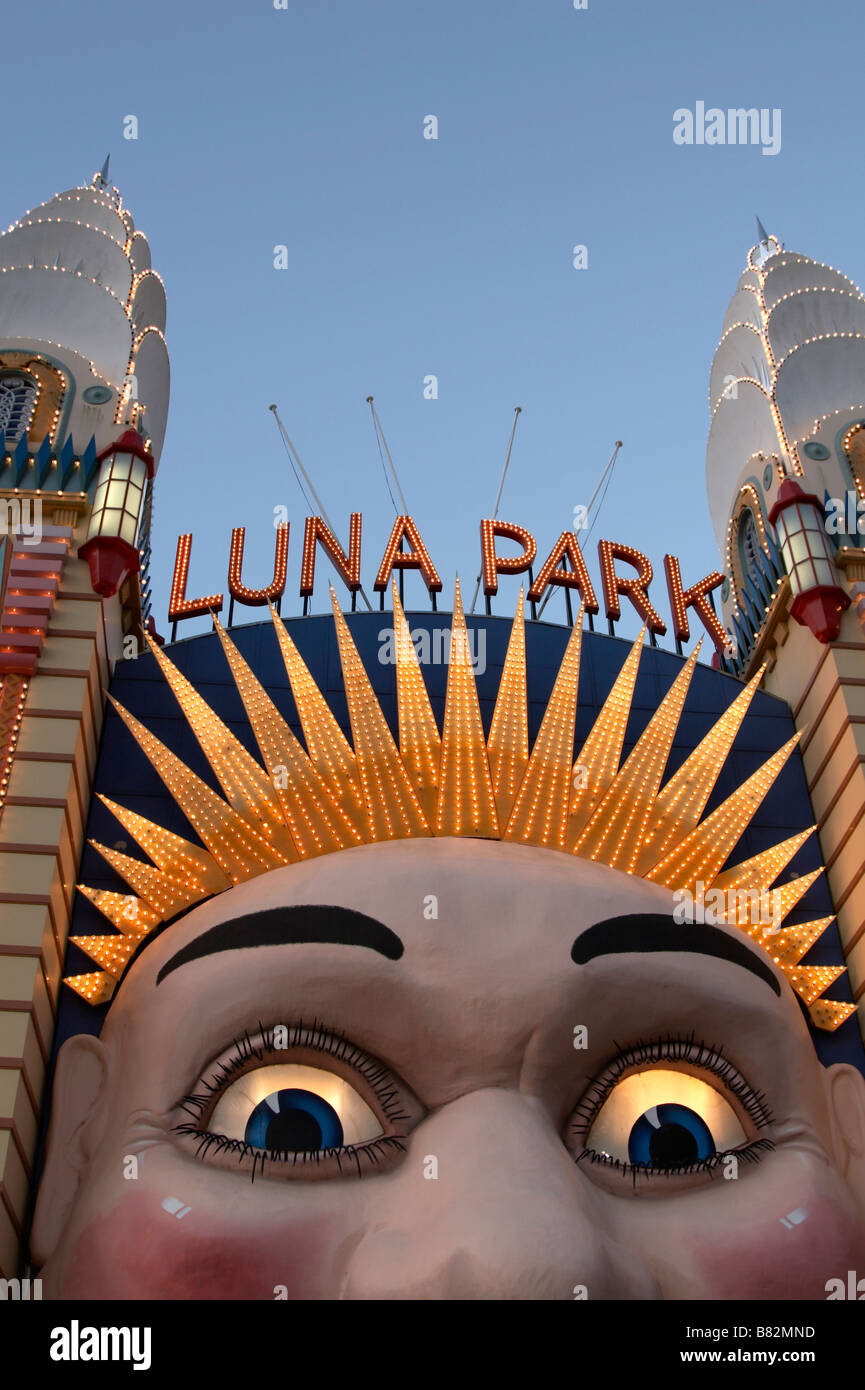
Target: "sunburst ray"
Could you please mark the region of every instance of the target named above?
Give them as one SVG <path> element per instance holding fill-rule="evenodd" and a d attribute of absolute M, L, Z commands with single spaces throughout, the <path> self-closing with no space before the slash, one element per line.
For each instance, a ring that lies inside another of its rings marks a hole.
<path fill-rule="evenodd" d="M 681 670 L 607 792 L 599 803 L 575 847 L 574 853 L 597 860 L 630 873 L 634 872 L 647 824 L 652 812 L 699 652 L 699 643 Z"/>
<path fill-rule="evenodd" d="M 582 605 L 577 620 L 573 626 L 563 659 L 503 838 L 534 842 L 542 846 L 565 850 L 572 775 L 573 749 L 584 610 Z"/>
<path fill-rule="evenodd" d="M 499 824 L 507 825 L 529 758 L 524 603 L 524 586 L 520 585 L 516 612 L 510 635 L 488 739 L 488 757 Z"/>
<path fill-rule="evenodd" d="M 442 743 L 411 634 L 394 579 L 392 586 L 400 756 L 409 774 L 429 825 L 434 819 L 441 767 Z"/>
<path fill-rule="evenodd" d="M 331 597 L 354 746 L 366 808 L 370 840 L 377 841 L 431 834 L 420 804 L 339 606 L 332 586 Z"/>
<path fill-rule="evenodd" d="M 619 769 L 625 732 L 631 709 L 635 682 L 642 652 L 645 633 L 644 626 L 632 647 L 600 711 L 572 769 L 572 793 L 565 849 L 572 851 L 599 803 L 610 787 Z"/>
<path fill-rule="evenodd" d="M 495 802 L 476 685 L 458 579 L 455 588 L 444 721 L 441 779 L 435 822 L 435 835 L 468 835 L 484 838 L 498 838 L 499 830 Z"/>

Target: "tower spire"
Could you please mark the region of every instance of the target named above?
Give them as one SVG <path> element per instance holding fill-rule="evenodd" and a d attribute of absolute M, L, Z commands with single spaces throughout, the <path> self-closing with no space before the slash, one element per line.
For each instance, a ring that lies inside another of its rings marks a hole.
<path fill-rule="evenodd" d="M 103 188 L 107 186 L 109 173 L 110 152 L 106 157 L 101 170 L 95 177 L 93 182 L 96 187 Z"/>

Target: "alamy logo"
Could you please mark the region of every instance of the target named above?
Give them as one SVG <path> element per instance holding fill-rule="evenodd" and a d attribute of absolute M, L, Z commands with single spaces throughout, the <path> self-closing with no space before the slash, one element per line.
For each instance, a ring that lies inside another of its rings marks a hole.
<path fill-rule="evenodd" d="M 9 1280 L 0 1278 L 0 1300 L 25 1301 L 42 1300 L 42 1281 L 38 1278 L 34 1280 L 13 1278 Z"/>
<path fill-rule="evenodd" d="M 673 142 L 679 145 L 762 145 L 762 155 L 775 156 L 781 151 L 781 108 L 749 108 L 724 109 L 711 107 L 707 109 L 703 101 L 697 101 L 693 112 L 688 108 L 679 108 L 674 113 Z"/>
<path fill-rule="evenodd" d="M 24 544 L 38 544 L 42 539 L 42 498 L 7 498 L 0 500 L 0 536 L 10 536 L 16 539 L 21 539 Z"/>
<path fill-rule="evenodd" d="M 718 889 L 708 889 L 705 883 L 697 881 L 693 895 L 688 889 L 675 890 L 673 920 L 678 924 L 718 925 L 727 922 L 763 925 L 764 935 L 776 934 L 784 916 L 783 903 L 771 890 L 733 889 L 725 891 Z"/>
<path fill-rule="evenodd" d="M 865 499 L 861 498 L 857 492 L 851 489 L 847 491 L 843 498 L 827 498 L 824 505 L 825 517 L 825 528 L 828 534 L 837 534 L 865 535 Z"/>
<path fill-rule="evenodd" d="M 80 1326 L 78 1320 L 72 1320 L 70 1327 L 55 1327 L 51 1333 L 50 1358 L 56 1361 L 132 1361 L 134 1370 L 148 1370 L 151 1364 L 151 1328 L 146 1328 Z"/>
<path fill-rule="evenodd" d="M 844 1280 L 840 1278 L 834 1278 L 827 1281 L 824 1287 L 827 1295 L 827 1301 L 839 1300 L 858 1301 L 865 1301 L 865 1278 L 857 1278 L 856 1271 L 849 1270 L 847 1274 L 846 1285 Z"/>
<path fill-rule="evenodd" d="M 411 640 L 420 665 L 448 665 L 453 660 L 457 663 L 471 664 L 476 675 L 483 675 L 486 669 L 486 630 L 481 628 L 453 633 L 450 627 L 427 630 L 419 628 L 411 632 Z M 378 638 L 379 644 L 378 659 L 381 664 L 396 664 L 399 638 L 394 629 L 386 628 L 379 631 Z"/>

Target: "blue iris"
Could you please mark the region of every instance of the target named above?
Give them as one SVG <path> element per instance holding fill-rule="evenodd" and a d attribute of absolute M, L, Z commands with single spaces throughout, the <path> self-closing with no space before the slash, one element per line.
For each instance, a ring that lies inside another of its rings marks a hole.
<path fill-rule="evenodd" d="M 645 1112 L 633 1125 L 628 1140 L 629 1160 L 635 1165 L 662 1167 L 677 1167 L 711 1158 L 716 1152 L 715 1144 L 710 1130 L 702 1118 L 690 1108 L 678 1104 L 668 1103 L 656 1106 Z"/>
<path fill-rule="evenodd" d="M 284 1089 L 272 1094 L 257 1104 L 247 1122 L 244 1136 L 247 1143 L 257 1148 L 280 1152 L 303 1152 L 340 1147 L 343 1142 L 343 1129 L 338 1115 L 334 1108 L 319 1095 L 305 1089 Z"/>

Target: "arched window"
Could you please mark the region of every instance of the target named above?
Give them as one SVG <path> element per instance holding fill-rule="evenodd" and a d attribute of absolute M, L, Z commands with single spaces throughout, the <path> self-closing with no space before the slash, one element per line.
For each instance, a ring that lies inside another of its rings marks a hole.
<path fill-rule="evenodd" d="M 738 542 L 739 558 L 743 576 L 751 578 L 752 582 L 756 583 L 760 564 L 760 556 L 762 549 L 759 532 L 755 518 L 751 509 L 745 506 L 740 514 L 738 529 Z"/>
<path fill-rule="evenodd" d="M 6 448 L 17 443 L 29 426 L 39 392 L 39 385 L 29 378 L 18 374 L 8 374 L 0 377 L 0 428 L 5 434 Z"/>

